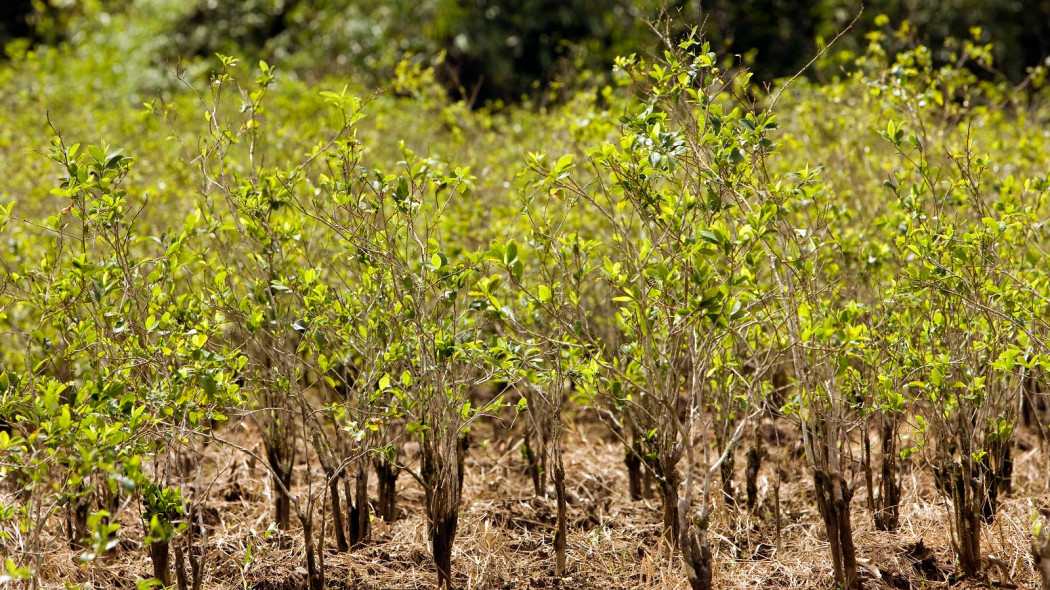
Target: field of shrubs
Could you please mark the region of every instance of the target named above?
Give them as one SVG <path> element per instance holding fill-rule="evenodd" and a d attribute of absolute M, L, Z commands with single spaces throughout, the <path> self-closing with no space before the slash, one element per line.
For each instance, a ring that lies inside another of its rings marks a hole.
<path fill-rule="evenodd" d="M 143 24 L 124 36 L 103 25 L 54 44 L 10 43 L 0 76 L 0 586 L 13 588 L 352 589 L 677 588 L 1050 588 L 1050 198 L 1050 95 L 1046 67 L 1031 67 L 1020 83 L 1004 78 L 980 29 L 931 49 L 915 41 L 907 24 L 879 17 L 856 52 L 825 44 L 803 74 L 760 84 L 740 60 L 705 41 L 702 30 L 654 22 L 655 45 L 616 57 L 607 74 L 578 72 L 509 106 L 449 97 L 441 78 L 443 55 L 403 54 L 383 81 L 291 68 L 221 52 L 158 65 L 142 58 L 159 36 Z"/>

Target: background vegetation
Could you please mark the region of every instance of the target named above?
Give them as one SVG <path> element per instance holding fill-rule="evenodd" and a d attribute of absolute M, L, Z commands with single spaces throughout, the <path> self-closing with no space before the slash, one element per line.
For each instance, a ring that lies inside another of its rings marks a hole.
<path fill-rule="evenodd" d="M 0 14 L 0 123 L 0 580 L 15 587 L 239 587 L 243 588 L 508 587 L 1033 587 L 1050 584 L 1050 471 L 1047 467 L 1050 268 L 1047 264 L 1050 127 L 1046 62 L 1050 17 L 1046 2 L 879 2 L 860 14 L 851 2 L 660 3 L 595 0 L 488 2 L 35 0 L 5 3 Z"/>

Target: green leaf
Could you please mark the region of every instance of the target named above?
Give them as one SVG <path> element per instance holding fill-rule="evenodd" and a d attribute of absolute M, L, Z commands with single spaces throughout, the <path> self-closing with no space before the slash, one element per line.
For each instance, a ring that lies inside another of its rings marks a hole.
<path fill-rule="evenodd" d="M 558 176 L 570 170 L 575 166 L 573 164 L 574 154 L 565 154 L 557 161 L 551 172 L 552 176 Z"/>

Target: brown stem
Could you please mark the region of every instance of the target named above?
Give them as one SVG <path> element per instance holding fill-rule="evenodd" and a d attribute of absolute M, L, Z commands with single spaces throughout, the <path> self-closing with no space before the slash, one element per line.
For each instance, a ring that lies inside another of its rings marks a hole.
<path fill-rule="evenodd" d="M 637 443 L 631 448 L 625 449 L 625 453 L 624 462 L 627 469 L 629 493 L 632 501 L 639 501 L 643 499 L 642 464 L 640 449 Z"/>
<path fill-rule="evenodd" d="M 777 467 L 777 477 L 774 482 L 773 489 L 774 514 L 775 524 L 775 532 L 776 546 L 779 552 L 781 547 L 782 535 L 782 517 L 780 497 L 780 489 L 782 480 L 779 465 Z"/>
<path fill-rule="evenodd" d="M 333 524 L 338 552 L 345 552 L 349 550 L 349 545 L 346 536 L 346 528 L 341 504 L 338 481 L 340 479 L 333 474 L 325 473 L 328 478 L 329 490 L 332 502 Z"/>
<path fill-rule="evenodd" d="M 1001 491 L 1006 494 L 1010 494 L 1013 490 L 1012 485 L 1012 479 L 1014 464 L 1012 454 L 1012 444 L 1005 444 L 1002 453 L 999 472 L 999 482 Z"/>
<path fill-rule="evenodd" d="M 350 505 L 350 546 L 358 547 L 367 541 L 370 535 L 370 526 L 367 483 L 368 485 L 368 472 L 362 462 L 358 467 L 355 478 L 355 489 L 354 500 Z"/>
<path fill-rule="evenodd" d="M 289 498 L 281 490 L 291 488 L 291 470 L 284 472 L 279 472 L 275 470 L 272 476 L 275 480 L 279 480 L 284 485 L 283 489 L 280 485 L 274 485 L 275 497 L 275 517 L 278 527 L 282 530 L 288 530 L 290 527 L 291 504 Z"/>
<path fill-rule="evenodd" d="M 339 490 L 339 480 L 343 477 L 345 472 L 341 469 L 337 470 L 334 458 L 327 443 L 323 437 L 320 428 L 314 427 L 312 431 L 312 443 L 327 480 L 332 503 L 333 523 L 335 530 L 337 552 L 346 552 L 349 548 L 346 536 L 346 531 Z M 347 501 L 351 501 L 348 496 Z"/>
<path fill-rule="evenodd" d="M 305 544 L 309 590 L 324 590 L 324 573 L 318 564 L 315 546 L 312 531 L 313 522 L 311 509 L 311 515 L 308 517 L 300 512 L 299 518 L 303 528 Z"/>
<path fill-rule="evenodd" d="M 825 528 L 831 552 L 836 583 L 841 587 L 853 590 L 863 588 L 857 572 L 857 564 L 850 517 L 850 509 L 851 493 L 840 474 L 830 475 L 823 470 L 814 470 L 814 481 L 818 507 L 825 524 Z"/>
<path fill-rule="evenodd" d="M 189 590 L 189 587 L 187 573 L 185 565 L 185 558 L 183 550 L 181 546 L 177 545 L 175 549 L 175 560 L 176 586 L 177 590 Z"/>
<path fill-rule="evenodd" d="M 882 417 L 882 429 L 881 433 L 882 443 L 882 459 L 877 506 L 874 516 L 874 523 L 877 530 L 890 531 L 898 530 L 899 522 L 900 487 L 897 480 L 896 419 L 888 415 Z"/>
<path fill-rule="evenodd" d="M 711 550 L 707 541 L 707 531 L 691 522 L 683 524 L 683 531 L 680 543 L 683 560 L 686 565 L 686 571 L 691 590 L 712 590 L 713 567 Z"/>
<path fill-rule="evenodd" d="M 162 583 L 164 587 L 170 586 L 172 582 L 171 570 L 169 560 L 169 541 L 157 541 L 150 543 L 149 548 L 153 569 L 154 577 Z"/>
<path fill-rule="evenodd" d="M 1024 373 L 1023 384 L 1021 388 L 1019 402 L 1021 407 L 1019 412 L 1023 426 L 1027 428 L 1031 428 L 1035 420 L 1033 405 L 1033 401 L 1037 391 L 1037 381 L 1034 375 L 1030 369 L 1025 369 Z"/>
<path fill-rule="evenodd" d="M 869 512 L 875 515 L 877 514 L 874 490 L 874 481 L 872 464 L 871 459 L 871 450 L 870 427 L 867 418 L 863 418 L 862 435 L 863 452 L 861 460 L 861 465 L 865 480 L 867 505 Z"/>
<path fill-rule="evenodd" d="M 651 499 L 654 494 L 654 480 L 652 470 L 643 463 L 642 466 L 642 471 L 641 496 L 645 499 Z"/>
<path fill-rule="evenodd" d="M 87 521 L 90 511 L 90 501 L 87 495 L 85 485 L 82 481 L 68 508 L 67 532 L 70 540 L 70 549 L 77 550 L 83 548 L 83 543 L 89 536 Z"/>
<path fill-rule="evenodd" d="M 458 522 L 458 512 L 453 510 L 451 514 L 446 514 L 438 521 L 432 524 L 432 549 L 435 565 L 437 570 L 438 588 L 448 590 L 454 589 L 452 577 L 451 555 Z"/>
<path fill-rule="evenodd" d="M 762 444 L 762 436 L 759 424 L 756 424 L 753 438 L 753 442 L 746 455 L 745 485 L 746 495 L 746 503 L 748 510 L 753 510 L 757 502 L 757 479 L 761 466 Z"/>
<path fill-rule="evenodd" d="M 541 469 L 537 456 L 530 441 L 534 438 L 531 433 L 527 435 L 522 447 L 528 466 L 528 471 L 534 486 L 534 493 L 537 497 L 545 495 L 540 483 Z"/>
<path fill-rule="evenodd" d="M 672 466 L 668 469 L 665 464 L 662 469 L 659 485 L 663 510 L 663 532 L 666 539 L 674 546 L 678 545 L 681 528 L 678 516 L 678 506 L 679 494 L 678 490 L 679 476 L 676 468 Z"/>
<path fill-rule="evenodd" d="M 722 462 L 719 469 L 721 478 L 723 498 L 727 507 L 735 507 L 736 503 L 735 490 L 733 483 L 733 479 L 735 467 L 735 459 L 732 453 L 728 453 Z M 719 450 L 721 454 L 725 450 Z"/>
<path fill-rule="evenodd" d="M 458 510 L 461 497 L 465 455 L 469 442 L 468 437 L 464 435 L 455 440 L 451 450 L 455 457 L 451 457 L 441 451 L 448 447 L 433 438 L 424 440 L 422 452 L 421 473 L 425 486 L 428 529 L 437 576 L 437 585 L 439 589 L 451 590 L 454 588 L 451 561 L 451 553 L 458 526 Z"/>
<path fill-rule="evenodd" d="M 264 438 L 264 443 L 267 461 L 270 467 L 273 480 L 275 516 L 276 523 L 281 530 L 288 530 L 290 527 L 291 501 L 286 492 L 291 489 L 292 477 L 292 465 L 294 461 L 284 441 L 277 438 L 277 433 Z"/>
<path fill-rule="evenodd" d="M 942 490 L 947 492 L 951 500 L 955 534 L 954 544 L 957 552 L 960 568 L 967 577 L 977 577 L 981 568 L 981 551 L 980 546 L 981 524 L 980 496 L 977 483 L 972 473 L 974 468 L 971 462 L 965 460 L 958 462 L 948 459 L 937 474 L 941 482 Z"/>
<path fill-rule="evenodd" d="M 566 501 L 565 477 L 560 450 L 556 445 L 555 451 L 556 455 L 554 459 L 554 482 L 557 504 L 557 529 L 554 540 L 555 558 L 555 575 L 560 577 L 565 575 L 566 565 L 567 506 Z"/>
<path fill-rule="evenodd" d="M 391 523 L 397 519 L 397 511 L 396 502 L 397 498 L 396 483 L 399 473 L 398 468 L 385 457 L 380 457 L 373 461 L 377 478 L 377 514 L 386 522 Z"/>

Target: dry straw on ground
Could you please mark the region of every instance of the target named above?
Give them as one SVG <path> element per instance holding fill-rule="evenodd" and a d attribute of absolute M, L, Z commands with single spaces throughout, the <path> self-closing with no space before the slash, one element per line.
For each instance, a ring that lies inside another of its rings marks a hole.
<path fill-rule="evenodd" d="M 519 453 L 520 438 L 493 439 L 471 451 L 465 483 L 465 501 L 454 556 L 458 584 L 467 590 L 531 588 L 574 588 L 668 590 L 689 588 L 679 562 L 659 538 L 660 505 L 657 498 L 632 503 L 627 495 L 621 447 L 592 423 L 571 423 L 566 458 L 570 501 L 569 576 L 553 578 L 552 532 L 555 515 L 554 499 L 533 496 Z M 904 471 L 900 532 L 888 533 L 875 530 L 864 502 L 864 490 L 858 477 L 853 504 L 854 533 L 865 587 L 874 589 L 1003 588 L 1038 588 L 1029 550 L 1033 514 L 1050 509 L 1044 452 L 1025 443 L 1016 463 L 1014 493 L 1007 497 L 994 524 L 985 528 L 983 546 L 987 560 L 987 580 L 952 582 L 955 570 L 945 505 L 926 473 L 916 467 Z M 752 512 L 720 506 L 711 527 L 716 551 L 716 587 L 728 590 L 762 588 L 767 590 L 833 588 L 832 570 L 802 459 L 770 444 L 760 477 L 760 505 Z M 211 473 L 205 519 L 209 548 L 205 588 L 225 589 L 288 590 L 306 588 L 301 530 L 286 534 L 270 529 L 272 490 L 265 470 L 237 452 L 213 445 L 207 447 L 201 473 Z M 422 511 L 423 492 L 410 477 L 399 478 L 402 518 L 390 525 L 375 519 L 372 542 L 347 554 L 336 553 L 330 533 L 325 563 L 329 588 L 380 589 L 432 589 L 434 582 Z M 76 554 L 68 550 L 48 555 L 41 576 L 45 587 L 133 588 L 152 573 L 147 550 L 126 540 L 113 555 L 87 566 L 77 565 Z M 780 458 L 782 532 L 778 541 L 772 507 L 778 453 Z M 133 505 L 122 512 L 123 527 L 141 527 Z M 248 442 L 254 437 L 244 425 L 229 432 Z M 484 442 L 483 433 L 475 433 L 475 443 Z M 785 423 L 776 431 L 791 432 Z"/>

